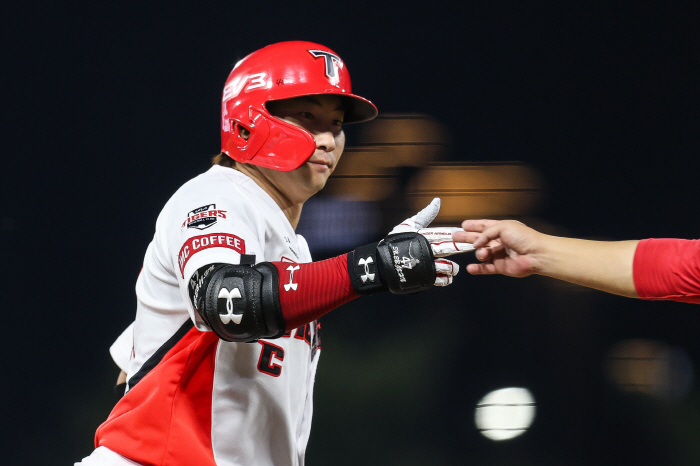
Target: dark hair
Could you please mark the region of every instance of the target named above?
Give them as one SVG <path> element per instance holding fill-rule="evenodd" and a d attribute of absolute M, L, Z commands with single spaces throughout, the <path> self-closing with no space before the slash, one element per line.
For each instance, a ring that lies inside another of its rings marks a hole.
<path fill-rule="evenodd" d="M 232 158 L 227 155 L 223 153 L 220 153 L 212 158 L 212 165 L 219 165 L 231 168 L 235 168 L 235 162 Z"/>

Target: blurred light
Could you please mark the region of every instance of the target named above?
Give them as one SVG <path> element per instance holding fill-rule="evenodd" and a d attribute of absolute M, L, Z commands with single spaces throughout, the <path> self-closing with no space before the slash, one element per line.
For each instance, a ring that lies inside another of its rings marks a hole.
<path fill-rule="evenodd" d="M 440 158 L 449 141 L 447 133 L 438 121 L 426 115 L 420 114 L 384 114 L 376 119 L 362 126 L 359 136 L 361 146 L 369 146 L 380 147 L 386 152 L 385 162 L 389 164 L 384 166 L 406 166 L 421 167 Z"/>
<path fill-rule="evenodd" d="M 440 197 L 443 205 L 436 222 L 449 222 L 460 221 L 466 218 L 487 218 L 497 216 L 521 216 L 530 213 L 542 197 L 542 184 L 541 177 L 535 169 L 522 163 L 513 162 L 501 163 L 449 163 L 433 164 L 422 169 L 409 186 L 407 193 L 412 206 L 417 209 L 427 204 L 433 197 Z"/>
<path fill-rule="evenodd" d="M 639 392 L 659 397 L 665 399 L 676 399 L 681 398 L 689 392 L 693 381 L 693 367 L 691 359 L 684 350 L 658 341 L 639 339 L 631 339 L 620 342 L 612 348 L 606 357 L 605 362 L 606 373 L 613 384 L 624 391 Z"/>
<path fill-rule="evenodd" d="M 524 388 L 511 387 L 492 391 L 482 398 L 476 406 L 475 417 L 475 423 L 477 427 L 484 436 L 492 440 L 497 441 L 512 439 L 524 433 L 530 426 L 534 420 L 536 409 L 534 399 L 530 391 Z"/>
<path fill-rule="evenodd" d="M 437 121 L 425 115 L 417 114 L 386 114 L 362 126 L 358 136 L 359 142 L 358 146 L 346 148 L 342 157 L 325 188 L 325 192 L 338 197 L 352 198 L 357 200 L 374 201 L 386 199 L 400 189 L 402 168 L 409 167 L 422 167 L 439 159 L 446 146 L 446 132 Z"/>
<path fill-rule="evenodd" d="M 467 218 L 485 218 L 528 215 L 542 198 L 542 178 L 534 168 L 518 162 L 484 163 L 439 163 L 449 143 L 448 133 L 437 120 L 423 114 L 385 114 L 363 126 L 358 135 L 358 144 L 354 147 L 348 147 L 325 188 L 325 192 L 334 196 L 366 201 L 380 201 L 395 197 L 405 198 L 412 209 L 420 210 L 435 197 L 442 198 L 442 207 L 435 223 L 452 224 Z"/>
<path fill-rule="evenodd" d="M 351 250 L 364 243 L 375 241 L 377 237 L 381 237 L 379 230 L 381 226 L 380 214 L 374 203 L 350 200 L 327 196 L 325 197 L 313 197 L 304 204 L 301 220 L 296 231 L 306 239 L 312 252 L 331 251 L 344 251 Z"/>
<path fill-rule="evenodd" d="M 377 201 L 387 198 L 398 189 L 399 175 L 398 171 L 388 164 L 393 162 L 384 148 L 347 148 L 332 175 L 327 182 L 324 192 L 333 196 L 366 201 Z"/>

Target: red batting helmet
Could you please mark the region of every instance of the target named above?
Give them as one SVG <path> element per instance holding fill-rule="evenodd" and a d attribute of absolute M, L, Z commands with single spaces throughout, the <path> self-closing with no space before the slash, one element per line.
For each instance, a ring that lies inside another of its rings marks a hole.
<path fill-rule="evenodd" d="M 311 42 L 291 41 L 273 44 L 252 53 L 240 61 L 231 72 L 225 84 L 222 99 L 222 119 L 221 123 L 222 151 L 234 160 L 283 171 L 295 170 L 305 163 L 313 154 L 316 146 L 314 138 L 308 131 L 271 115 L 265 106 L 268 101 L 278 100 L 310 95 L 328 94 L 341 96 L 346 110 L 344 122 L 348 123 L 372 120 L 377 114 L 377 108 L 368 100 L 352 94 L 350 78 L 347 68 L 338 55 L 327 47 Z M 251 133 L 247 140 L 240 136 L 239 125 Z"/>

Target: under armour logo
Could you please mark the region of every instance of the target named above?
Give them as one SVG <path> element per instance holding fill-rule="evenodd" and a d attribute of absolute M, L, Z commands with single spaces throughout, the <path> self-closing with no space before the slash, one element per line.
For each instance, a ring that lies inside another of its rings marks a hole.
<path fill-rule="evenodd" d="M 300 265 L 290 265 L 286 270 L 290 271 L 289 283 L 288 284 L 284 284 L 284 287 L 285 291 L 293 290 L 297 290 L 298 283 L 293 283 L 293 276 L 295 271 L 300 269 Z"/>
<path fill-rule="evenodd" d="M 321 50 L 308 50 L 315 58 L 323 57 L 325 61 L 325 74 L 329 80 L 332 85 L 337 85 L 339 82 L 339 77 L 338 68 L 342 69 L 344 65 L 341 59 L 336 55 L 330 52 Z"/>
<path fill-rule="evenodd" d="M 239 324 L 241 321 L 243 316 L 239 314 L 233 314 L 233 298 L 240 298 L 242 297 L 238 288 L 234 288 L 234 289 L 230 291 L 226 288 L 222 288 L 219 293 L 218 298 L 223 298 L 227 300 L 226 302 L 227 314 L 218 314 L 221 320 L 225 325 L 232 321 L 236 324 Z"/>
<path fill-rule="evenodd" d="M 374 263 L 372 256 L 367 257 L 369 258 L 360 258 L 358 262 L 358 266 L 364 266 L 364 270 L 365 274 L 360 276 L 363 283 L 364 283 L 368 280 L 372 282 L 374 281 L 375 274 L 369 272 L 369 265 Z"/>

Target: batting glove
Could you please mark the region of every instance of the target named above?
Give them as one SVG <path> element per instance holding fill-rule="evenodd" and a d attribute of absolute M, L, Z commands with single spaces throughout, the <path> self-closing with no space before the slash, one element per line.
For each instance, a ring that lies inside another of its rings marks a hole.
<path fill-rule="evenodd" d="M 452 261 L 441 258 L 455 254 L 471 251 L 475 249 L 471 243 L 454 242 L 451 235 L 460 228 L 450 227 L 426 228 L 437 217 L 441 204 L 440 198 L 434 198 L 431 203 L 415 215 L 407 219 L 393 229 L 388 235 L 409 232 L 413 232 L 423 235 L 429 242 L 435 259 L 436 275 L 435 286 L 446 286 L 452 283 L 454 277 L 459 271 L 459 265 Z"/>

